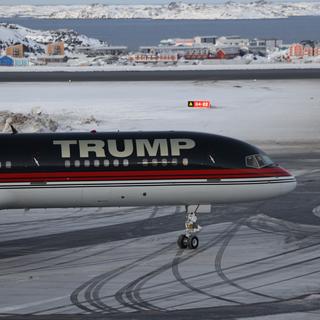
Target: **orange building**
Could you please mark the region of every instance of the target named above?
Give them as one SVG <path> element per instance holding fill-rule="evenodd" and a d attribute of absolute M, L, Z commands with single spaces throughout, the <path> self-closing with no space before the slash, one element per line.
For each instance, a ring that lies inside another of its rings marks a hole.
<path fill-rule="evenodd" d="M 6 55 L 9 56 L 16 58 L 23 58 L 24 56 L 24 48 L 22 44 L 17 45 L 11 46 L 6 49 Z"/>
<path fill-rule="evenodd" d="M 62 41 L 58 41 L 60 42 L 49 43 L 47 47 L 47 54 L 50 55 L 64 55 L 64 42 Z"/>
<path fill-rule="evenodd" d="M 290 46 L 289 49 L 288 54 L 289 52 L 289 57 L 300 57 L 300 58 L 308 56 L 319 56 L 320 54 L 320 47 L 317 45 L 314 47 L 308 44 L 304 45 L 303 44 L 295 43 Z"/>
<path fill-rule="evenodd" d="M 292 57 L 303 57 L 304 55 L 304 47 L 303 45 L 298 43 L 296 43 L 292 44 L 289 48 L 289 56 Z"/>

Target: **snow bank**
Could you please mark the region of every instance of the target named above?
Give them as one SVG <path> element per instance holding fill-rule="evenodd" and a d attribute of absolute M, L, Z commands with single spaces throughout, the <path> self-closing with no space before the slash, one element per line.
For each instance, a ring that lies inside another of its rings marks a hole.
<path fill-rule="evenodd" d="M 88 131 L 95 129 L 100 131 L 151 130 L 184 130 L 201 131 L 234 137 L 258 144 L 278 146 L 280 151 L 284 144 L 295 146 L 299 144 L 315 149 L 319 149 L 320 129 L 319 123 L 320 115 L 320 80 L 296 80 L 242 81 L 233 81 L 137 82 L 86 82 L 32 83 L 0 83 L 1 93 L 0 110 L 9 110 L 16 113 L 28 114 L 36 106 L 41 107 L 42 114 L 49 114 L 51 118 L 59 124 L 57 131 L 71 130 L 76 131 Z M 214 108 L 203 110 L 187 108 L 187 100 L 210 100 Z"/>
<path fill-rule="evenodd" d="M 36 108 L 27 113 L 19 113 L 7 111 L 0 111 L 0 131 L 11 131 L 10 128 L 6 128 L 6 122 L 13 125 L 17 130 L 19 132 L 55 132 L 58 128 L 58 124 L 55 120 L 51 118 L 51 116 L 45 113 L 42 113 L 40 109 Z"/>

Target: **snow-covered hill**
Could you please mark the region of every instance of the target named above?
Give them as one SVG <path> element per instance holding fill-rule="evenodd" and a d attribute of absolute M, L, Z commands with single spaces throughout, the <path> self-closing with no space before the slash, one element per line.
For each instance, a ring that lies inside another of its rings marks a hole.
<path fill-rule="evenodd" d="M 114 19 L 125 18 L 129 19 L 136 18 L 161 19 L 247 19 L 270 18 L 284 18 L 292 16 L 297 16 L 320 15 L 320 2 L 270 2 L 262 0 L 258 1 L 245 3 L 238 3 L 230 1 L 223 4 L 190 4 L 179 2 L 172 2 L 167 5 L 104 5 L 100 4 L 84 5 L 62 5 L 40 6 L 27 5 L 7 6 L 0 6 L 0 17 L 27 17 L 40 18 L 63 19 Z"/>
<path fill-rule="evenodd" d="M 18 25 L 12 24 L 0 23 L 0 50 L 4 50 L 8 46 L 16 44 L 22 44 L 26 47 L 28 51 L 32 53 L 39 54 L 45 53 L 45 49 L 46 45 L 50 42 L 58 41 L 62 40 L 65 44 L 65 50 L 68 52 L 73 52 L 76 45 L 77 46 L 99 46 L 107 44 L 100 41 L 100 40 L 89 38 L 87 36 L 79 34 L 72 30 L 67 30 L 65 29 L 61 30 L 45 31 L 29 29 Z"/>

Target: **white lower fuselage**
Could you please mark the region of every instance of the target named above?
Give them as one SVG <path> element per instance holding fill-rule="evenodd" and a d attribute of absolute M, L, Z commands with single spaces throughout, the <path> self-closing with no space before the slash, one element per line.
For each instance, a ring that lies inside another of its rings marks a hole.
<path fill-rule="evenodd" d="M 10 182 L 0 184 L 0 209 L 23 208 L 103 207 L 124 206 L 172 205 L 213 204 L 225 204 L 237 202 L 259 201 L 283 195 L 292 191 L 296 186 L 296 182 L 293 176 L 285 176 L 279 177 L 272 177 L 243 178 L 221 179 L 208 179 L 130 180 L 96 181 L 72 181 L 28 182 Z"/>

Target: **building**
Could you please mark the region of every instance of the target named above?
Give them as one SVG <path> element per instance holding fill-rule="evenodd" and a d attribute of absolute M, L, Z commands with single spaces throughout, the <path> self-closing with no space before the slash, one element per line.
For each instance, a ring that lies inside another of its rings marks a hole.
<path fill-rule="evenodd" d="M 239 36 L 224 36 L 216 39 L 216 43 L 218 46 L 229 47 L 241 47 L 239 48 L 248 47 L 249 45 L 249 40 L 250 39 L 242 38 Z"/>
<path fill-rule="evenodd" d="M 290 45 L 288 52 L 288 55 L 291 57 L 301 57 L 301 59 L 304 55 L 304 46 L 302 44 L 298 43 L 293 43 L 295 44 Z"/>
<path fill-rule="evenodd" d="M 289 57 L 294 57 L 299 58 L 315 56 L 320 56 L 320 44 L 319 42 L 311 41 L 304 41 L 300 43 L 295 43 L 289 46 L 288 53 Z"/>
<path fill-rule="evenodd" d="M 177 55 L 178 59 L 183 58 L 191 60 L 192 59 L 207 59 L 214 56 L 216 50 L 212 47 L 209 47 L 197 44 L 198 45 L 188 46 L 143 46 L 139 48 L 139 52 L 145 54 L 162 55 L 160 54 L 168 55 L 173 54 Z"/>
<path fill-rule="evenodd" d="M 54 55 L 48 56 L 42 56 L 38 57 L 36 61 L 34 62 L 41 65 L 45 64 L 60 63 L 64 63 L 68 61 L 68 57 L 66 56 L 62 56 Z"/>
<path fill-rule="evenodd" d="M 29 60 L 25 58 L 15 58 L 14 61 L 14 66 L 28 66 L 29 64 Z"/>
<path fill-rule="evenodd" d="M 78 47 L 74 50 L 78 53 L 87 54 L 85 55 L 93 57 L 97 56 L 110 55 L 118 56 L 123 55 L 128 53 L 128 47 L 124 46 L 103 46 L 99 47 Z"/>
<path fill-rule="evenodd" d="M 23 58 L 24 56 L 24 46 L 21 44 L 17 44 L 19 45 L 9 46 L 6 50 L 6 55 L 11 57 L 18 58 Z"/>
<path fill-rule="evenodd" d="M 0 66 L 14 66 L 14 62 L 13 58 L 12 58 L 8 56 L 0 56 Z"/>
<path fill-rule="evenodd" d="M 62 41 L 57 42 L 49 43 L 47 47 L 47 53 L 49 56 L 56 55 L 63 56 L 64 54 L 64 42 Z"/>
<path fill-rule="evenodd" d="M 129 56 L 128 59 L 130 62 L 139 63 L 176 63 L 178 59 L 178 58 L 177 54 L 153 54 L 137 53 L 139 54 L 134 54 Z"/>
<path fill-rule="evenodd" d="M 320 42 L 317 42 L 314 47 L 314 56 L 320 56 Z"/>
<path fill-rule="evenodd" d="M 188 46 L 190 47 L 194 45 L 195 43 L 194 39 L 193 38 L 189 39 L 188 39 L 176 38 L 178 39 L 174 39 L 174 45 L 177 46 Z"/>
<path fill-rule="evenodd" d="M 215 57 L 215 59 L 232 59 L 240 55 L 240 51 L 239 47 L 222 47 L 217 50 Z"/>
<path fill-rule="evenodd" d="M 266 44 L 267 50 L 272 50 L 276 48 L 279 48 L 283 47 L 283 40 L 279 39 L 271 38 L 267 38 L 269 39 L 264 39 L 264 40 Z"/>
<path fill-rule="evenodd" d="M 215 51 L 214 53 L 210 50 L 208 48 L 204 48 L 202 47 L 200 48 L 193 48 L 184 54 L 184 59 L 189 60 L 198 60 L 213 59 L 215 56 Z"/>
<path fill-rule="evenodd" d="M 304 46 L 303 44 L 303 50 L 304 56 L 314 56 L 314 50 L 313 45 L 309 44 L 305 44 Z"/>
<path fill-rule="evenodd" d="M 189 47 L 194 45 L 195 43 L 195 42 L 194 38 L 175 38 L 171 39 L 167 39 L 161 40 L 159 46 L 187 46 Z"/>
<path fill-rule="evenodd" d="M 216 45 L 218 37 L 219 36 L 212 35 L 214 36 L 196 36 L 194 39 L 195 44 L 205 44 Z"/>

